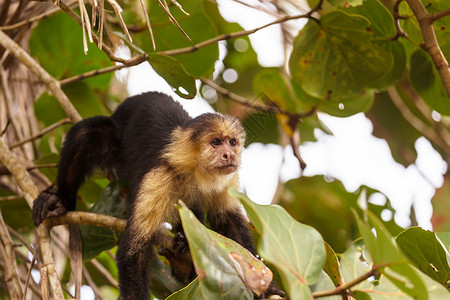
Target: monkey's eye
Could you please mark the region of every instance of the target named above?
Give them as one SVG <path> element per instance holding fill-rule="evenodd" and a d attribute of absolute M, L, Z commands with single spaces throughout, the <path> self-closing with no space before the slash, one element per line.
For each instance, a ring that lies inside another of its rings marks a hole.
<path fill-rule="evenodd" d="M 215 146 L 220 146 L 222 143 L 219 139 L 215 138 L 217 139 L 213 139 L 211 142 L 212 145 Z"/>
<path fill-rule="evenodd" d="M 230 139 L 229 144 L 232 146 L 236 146 L 237 144 L 237 143 L 236 139 Z"/>

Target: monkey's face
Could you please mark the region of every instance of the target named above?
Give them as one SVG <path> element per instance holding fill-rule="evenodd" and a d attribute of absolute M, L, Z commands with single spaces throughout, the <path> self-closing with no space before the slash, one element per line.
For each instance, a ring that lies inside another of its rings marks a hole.
<path fill-rule="evenodd" d="M 221 174 L 226 175 L 237 171 L 240 164 L 240 158 L 243 145 L 245 141 L 245 133 L 239 121 L 232 117 L 212 114 L 204 117 L 203 124 L 200 130 L 196 132 L 196 139 L 199 152 L 198 159 L 198 166 L 202 166 L 205 171 L 213 175 Z"/>
<path fill-rule="evenodd" d="M 237 138 L 233 137 L 225 136 L 226 137 L 220 136 L 213 138 L 210 142 L 210 144 L 212 155 L 210 155 L 212 171 L 222 174 L 229 174 L 234 172 L 238 169 L 240 161 L 240 151 L 241 146 Z"/>

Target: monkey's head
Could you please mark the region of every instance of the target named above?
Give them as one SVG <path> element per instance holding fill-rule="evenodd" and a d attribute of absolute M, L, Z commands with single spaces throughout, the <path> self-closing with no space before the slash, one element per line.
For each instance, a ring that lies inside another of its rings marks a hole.
<path fill-rule="evenodd" d="M 164 155 L 173 166 L 195 173 L 199 177 L 222 177 L 219 175 L 227 175 L 236 172 L 240 164 L 240 158 L 243 146 L 245 142 L 245 132 L 241 124 L 236 118 L 213 113 L 207 113 L 199 116 L 186 123 L 182 128 L 177 128 L 172 135 L 172 142 L 166 154 Z"/>

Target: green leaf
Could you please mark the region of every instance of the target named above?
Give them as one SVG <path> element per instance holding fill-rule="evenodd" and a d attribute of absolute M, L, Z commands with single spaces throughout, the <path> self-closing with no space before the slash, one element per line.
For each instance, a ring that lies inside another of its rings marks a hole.
<path fill-rule="evenodd" d="M 370 110 L 365 115 L 370 119 L 373 125 L 373 135 L 380 138 L 385 139 L 389 146 L 393 159 L 406 167 L 415 162 L 417 158 L 417 153 L 415 147 L 415 142 L 421 135 L 421 133 L 405 120 L 397 107 L 396 107 L 387 93 L 380 93 L 382 94 L 377 94 L 374 102 Z"/>
<path fill-rule="evenodd" d="M 80 26 L 65 13 L 61 12 L 53 16 L 40 21 L 32 33 L 30 41 L 30 49 L 31 55 L 37 58 L 42 67 L 57 79 L 61 79 L 84 73 L 85 72 L 110 66 L 111 62 L 105 53 L 97 48 L 96 44 L 88 43 L 88 53 L 84 54 L 82 38 L 82 30 Z M 112 73 L 108 73 L 90 78 L 83 81 L 92 87 L 104 90 L 107 86 L 112 76 Z"/>
<path fill-rule="evenodd" d="M 431 108 L 443 115 L 450 115 L 450 99 L 447 95 L 445 88 L 439 76 L 438 72 L 434 66 L 430 56 L 422 50 L 417 50 L 412 54 L 410 64 L 411 65 L 410 72 L 411 83 L 416 91 Z"/>
<path fill-rule="evenodd" d="M 261 261 L 257 259 L 246 249 L 232 240 L 225 237 L 208 229 L 199 222 L 195 216 L 186 206 L 181 200 L 179 210 L 184 231 L 189 244 L 194 265 L 196 272 L 199 276 L 199 281 L 201 296 L 205 299 L 253 299 L 253 294 L 250 289 L 256 291 L 260 294 L 266 289 L 272 280 L 272 273 Z"/>
<path fill-rule="evenodd" d="M 180 290 L 167 297 L 166 300 L 183 300 L 187 299 L 192 300 L 202 300 L 206 299 L 201 296 L 201 291 L 198 277 L 197 277 L 187 286 Z"/>
<path fill-rule="evenodd" d="M 312 291 L 316 292 L 333 290 L 335 287 L 332 281 L 324 271 L 322 271 L 319 278 L 317 282 L 314 286 L 311 287 Z M 321 297 L 320 299 L 331 300 L 342 300 L 342 296 L 338 295 L 334 295 L 334 296 Z"/>
<path fill-rule="evenodd" d="M 296 101 L 292 97 L 285 80 L 278 69 L 270 68 L 264 70 L 260 72 L 254 77 L 253 84 L 254 90 L 256 94 L 262 94 L 267 97 L 269 101 L 274 103 L 283 110 L 295 113 L 298 112 Z"/>
<path fill-rule="evenodd" d="M 358 113 L 368 110 L 373 102 L 374 96 L 374 91 L 370 90 L 364 94 L 344 99 L 340 99 L 339 101 L 327 100 L 322 100 L 314 97 L 306 93 L 296 82 L 292 81 L 291 83 L 293 87 L 294 92 L 297 98 L 304 106 L 315 107 L 320 111 L 324 112 L 331 115 L 339 117 L 348 117 Z"/>
<path fill-rule="evenodd" d="M 247 196 L 232 189 L 229 193 L 234 197 L 240 199 L 246 210 L 250 219 L 262 237 L 259 243 L 258 248 L 259 252 L 263 258 L 271 264 L 276 267 L 283 281 L 283 286 L 288 288 L 289 299 L 310 299 L 312 296 L 308 285 L 312 285 L 316 283 L 320 276 L 325 261 L 326 255 L 322 237 L 314 228 L 297 222 L 281 207 L 277 205 L 259 205 L 252 202 Z"/>
<path fill-rule="evenodd" d="M 448 253 L 437 238 L 433 232 L 422 229 L 418 227 L 412 227 L 407 229 L 397 236 L 396 241 L 397 245 L 402 251 L 415 265 L 419 269 L 433 279 L 447 287 L 447 282 L 450 277 L 450 267 L 448 266 L 447 257 Z"/>
<path fill-rule="evenodd" d="M 324 267 L 324 270 L 331 280 L 334 285 L 335 286 L 336 286 L 340 285 L 341 281 L 341 277 L 339 265 L 339 261 L 334 251 L 328 243 L 324 242 L 325 247 L 326 251 L 326 259 Z"/>
<path fill-rule="evenodd" d="M 256 142 L 266 144 L 273 143 L 275 144 L 279 142 L 279 137 L 280 135 L 277 118 L 276 118 L 275 114 L 267 112 L 257 112 L 249 115 L 244 119 L 242 123 L 247 134 L 246 145 Z"/>
<path fill-rule="evenodd" d="M 150 263 L 150 268 L 149 289 L 151 294 L 155 297 L 159 299 L 163 299 L 169 296 L 175 291 L 180 290 L 183 286 L 174 276 L 170 267 L 163 262 L 156 253 L 154 255 L 155 259 L 152 259 Z"/>
<path fill-rule="evenodd" d="M 194 98 L 197 92 L 194 78 L 190 75 L 186 71 L 179 61 L 174 58 L 167 56 L 160 55 L 148 53 L 149 62 L 156 73 L 157 73 L 166 80 L 169 85 L 173 88 L 175 93 L 181 97 L 188 99 Z"/>
<path fill-rule="evenodd" d="M 344 282 L 348 282 L 368 272 L 371 268 L 369 264 L 365 260 L 365 256 L 364 251 L 365 247 L 363 239 L 357 239 L 341 256 L 340 264 L 340 268 Z M 362 290 L 367 289 L 372 287 L 372 285 L 369 281 L 365 280 L 358 284 L 353 287 L 352 290 Z"/>
<path fill-rule="evenodd" d="M 280 196 L 280 204 L 298 221 L 312 226 L 320 232 L 324 239 L 335 251 L 340 252 L 344 251 L 347 247 L 348 243 L 355 237 L 351 235 L 356 229 L 356 225 L 352 220 L 350 207 L 356 208 L 357 195 L 353 193 L 348 192 L 340 181 L 327 182 L 323 176 L 307 177 L 303 176 L 289 181 L 285 183 L 283 192 Z"/>
<path fill-rule="evenodd" d="M 395 36 L 396 32 L 394 18 L 386 7 L 378 0 L 371 0 L 369 1 L 364 1 L 361 5 L 342 8 L 341 9 L 346 12 L 350 14 L 354 14 L 362 16 L 366 18 L 370 22 L 369 26 L 370 30 L 375 36 L 380 37 L 391 38 Z"/>
<path fill-rule="evenodd" d="M 338 100 L 353 97 L 363 93 L 370 83 L 378 79 L 391 69 L 393 64 L 392 55 L 376 43 L 374 37 L 367 30 L 369 23 L 365 18 L 358 16 L 352 16 L 340 11 L 335 11 L 325 15 L 320 19 L 320 23 L 310 20 L 295 40 L 294 47 L 289 64 L 293 79 L 305 92 L 314 97 L 324 100 Z"/>
<path fill-rule="evenodd" d="M 436 235 L 443 244 L 448 253 L 449 251 L 450 253 L 450 232 L 443 232 L 439 233 L 436 233 Z M 450 265 L 450 262 L 449 263 Z"/>
<path fill-rule="evenodd" d="M 81 237 L 83 248 L 83 259 L 87 260 L 95 257 L 103 251 L 110 249 L 115 246 L 116 246 L 119 239 L 120 232 L 105 228 L 90 226 L 80 226 Z M 114 181 L 106 188 L 104 190 L 100 198 L 92 207 L 89 212 L 104 214 L 120 218 L 125 218 L 128 210 L 128 205 L 126 197 L 122 192 L 125 185 L 122 181 Z"/>
<path fill-rule="evenodd" d="M 357 114 L 357 113 L 367 111 L 371 106 L 373 102 L 375 95 L 375 90 L 368 90 L 364 95 L 358 96 L 351 98 L 343 99 L 340 101 L 323 101 L 319 107 L 320 111 L 324 112 L 333 116 L 340 117 L 348 117 Z"/>
<path fill-rule="evenodd" d="M 337 7 L 342 6 L 357 6 L 362 4 L 364 0 L 328 0 L 329 3 Z"/>

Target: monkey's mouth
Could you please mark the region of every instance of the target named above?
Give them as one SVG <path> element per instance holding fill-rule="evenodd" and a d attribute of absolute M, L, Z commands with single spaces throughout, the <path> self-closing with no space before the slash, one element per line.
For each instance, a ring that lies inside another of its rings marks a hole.
<path fill-rule="evenodd" d="M 216 170 L 217 168 L 220 172 L 227 173 L 231 173 L 237 170 L 238 166 L 233 164 L 227 164 L 229 165 L 225 165 L 216 167 Z"/>

